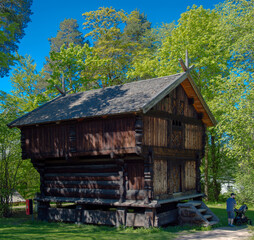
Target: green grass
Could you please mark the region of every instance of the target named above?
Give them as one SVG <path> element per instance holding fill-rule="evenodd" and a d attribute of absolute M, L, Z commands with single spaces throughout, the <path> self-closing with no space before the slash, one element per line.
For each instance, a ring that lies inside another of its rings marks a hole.
<path fill-rule="evenodd" d="M 93 239 L 112 239 L 116 240 L 125 239 L 136 240 L 143 239 L 147 240 L 152 239 L 174 239 L 178 234 L 209 230 L 213 227 L 204 228 L 206 227 L 180 226 L 172 226 L 164 228 L 154 228 L 148 229 L 140 228 L 136 229 L 130 228 L 119 228 L 102 226 L 88 225 L 81 225 L 61 223 L 49 223 L 37 221 L 32 221 L 30 216 L 26 216 L 24 213 L 24 209 L 15 209 L 15 215 L 11 218 L 0 218 L 0 239 L 13 239 L 17 240 L 34 239 L 45 239 L 49 240 L 62 239 L 69 240 L 67 239 L 75 240 L 84 239 L 88 240 Z M 209 204 L 209 206 L 214 213 L 220 218 L 220 222 L 216 227 L 227 226 L 227 218 L 225 208 L 225 204 Z M 250 218 L 254 220 L 254 208 L 249 208 L 247 215 Z M 249 228 L 254 231 L 254 226 Z M 254 240 L 253 236 L 252 240 Z"/>
<path fill-rule="evenodd" d="M 215 226 L 213 227 L 223 227 L 228 225 L 227 218 L 227 214 L 225 208 L 226 208 L 226 204 L 224 203 L 209 203 L 207 205 L 220 220 L 220 222 Z M 252 225 L 254 225 L 254 207 L 250 206 L 248 206 L 248 211 L 247 209 L 246 216 L 251 219 L 252 219 Z M 248 224 L 248 229 L 252 231 L 252 235 L 251 240 L 254 240 L 254 226 L 249 226 Z M 241 206 L 237 206 L 238 208 Z"/>

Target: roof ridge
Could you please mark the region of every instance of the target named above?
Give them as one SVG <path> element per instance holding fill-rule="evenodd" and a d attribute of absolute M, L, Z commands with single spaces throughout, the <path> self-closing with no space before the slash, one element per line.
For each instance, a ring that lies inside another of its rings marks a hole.
<path fill-rule="evenodd" d="M 79 92 L 70 94 L 65 94 L 67 95 L 63 96 L 60 95 L 60 97 L 71 96 L 88 92 L 104 90 L 105 89 L 112 88 L 125 85 L 131 85 L 133 84 L 142 82 L 147 81 L 154 81 L 160 79 L 174 76 L 186 73 L 184 72 L 180 72 L 182 73 L 179 73 L 171 75 L 165 76 L 154 78 L 139 80 L 131 82 L 109 86 L 108 86 L 104 88 L 103 87 L 89 90 Z"/>

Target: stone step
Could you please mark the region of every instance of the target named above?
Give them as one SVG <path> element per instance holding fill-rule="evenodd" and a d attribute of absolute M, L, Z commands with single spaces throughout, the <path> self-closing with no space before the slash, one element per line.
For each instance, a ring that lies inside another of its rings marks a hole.
<path fill-rule="evenodd" d="M 205 215 L 203 216 L 207 219 L 212 218 L 212 215 Z"/>
<path fill-rule="evenodd" d="M 208 210 L 206 209 L 199 209 L 198 210 L 200 213 L 204 213 Z"/>
<path fill-rule="evenodd" d="M 193 202 L 189 201 L 191 202 L 187 202 L 193 205 L 194 207 L 198 207 L 201 206 L 201 203 L 197 202 Z"/>
<path fill-rule="evenodd" d="M 214 225 L 218 223 L 218 221 L 209 221 L 209 225 Z"/>

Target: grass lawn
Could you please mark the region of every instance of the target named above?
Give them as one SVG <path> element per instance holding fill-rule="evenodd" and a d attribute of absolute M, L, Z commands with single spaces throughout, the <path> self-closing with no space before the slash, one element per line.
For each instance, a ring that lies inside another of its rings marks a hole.
<path fill-rule="evenodd" d="M 213 228 L 209 227 L 207 228 L 201 227 L 194 227 L 186 226 L 182 227 L 178 226 L 171 226 L 164 228 L 156 228 L 146 229 L 140 228 L 136 229 L 130 228 L 119 228 L 102 226 L 86 225 L 80 225 L 61 223 L 49 223 L 37 221 L 32 221 L 30 216 L 26 216 L 23 209 L 16 209 L 12 218 L 0 218 L 0 239 L 27 239 L 45 239 L 49 240 L 62 239 L 68 240 L 91 239 L 115 239 L 113 240 L 122 239 L 143 239 L 147 240 L 152 239 L 174 239 L 178 233 L 186 232 L 186 233 L 204 230 L 209 230 Z M 209 206 L 214 213 L 221 219 L 220 223 L 216 227 L 227 226 L 227 220 L 225 208 L 225 204 L 209 204 Z M 254 220 L 254 208 L 249 208 L 247 215 L 250 218 Z M 253 232 L 254 228 L 252 228 Z"/>

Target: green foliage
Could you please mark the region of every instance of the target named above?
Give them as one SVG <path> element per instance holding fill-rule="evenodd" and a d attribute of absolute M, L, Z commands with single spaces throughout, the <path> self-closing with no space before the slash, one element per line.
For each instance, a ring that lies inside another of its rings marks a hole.
<path fill-rule="evenodd" d="M 17 172 L 19 167 L 21 163 L 21 156 L 20 158 L 21 151 L 19 145 L 19 130 L 15 129 L 9 129 L 6 124 L 13 120 L 17 117 L 16 112 L 15 105 L 10 104 L 8 96 L 1 91 L 0 98 L 0 133 L 1 131 L 0 138 L 0 217 L 4 216 L 5 217 L 9 216 L 11 213 L 10 205 L 13 191 L 15 190 L 17 178 Z"/>
<path fill-rule="evenodd" d="M 74 46 L 78 46 L 83 47 L 84 43 L 89 44 L 88 40 L 85 43 L 85 39 L 82 34 L 79 30 L 79 26 L 76 19 L 66 19 L 60 23 L 60 28 L 57 33 L 56 37 L 53 37 L 49 38 L 50 46 L 50 55 L 55 53 L 59 53 L 63 44 L 67 49 L 72 43 Z M 54 62 L 51 57 L 46 57 L 46 63 L 44 66 L 44 73 L 43 71 L 44 79 L 44 85 L 48 87 L 47 80 L 51 79 L 52 71 L 51 66 L 58 63 Z M 53 86 L 49 86 L 50 89 Z"/>
<path fill-rule="evenodd" d="M 24 197 L 32 197 L 39 189 L 39 176 L 35 169 L 33 168 L 31 163 L 27 161 L 22 161 L 21 157 L 20 138 L 20 132 L 17 128 L 11 129 L 6 125 L 18 117 L 36 108 L 46 100 L 44 93 L 45 90 L 39 88 L 39 83 L 42 75 L 36 71 L 36 66 L 30 56 L 22 57 L 17 55 L 18 62 L 16 67 L 13 71 L 11 78 L 13 89 L 10 95 L 1 91 L 0 98 L 0 132 L 1 130 L 0 140 L 0 215 L 7 216 L 11 214 L 10 204 L 13 191 L 16 190 L 20 192 Z"/>
<path fill-rule="evenodd" d="M 99 8 L 99 10 L 89 12 L 82 14 L 85 18 L 84 29 L 91 30 L 84 36 L 91 37 L 94 41 L 94 53 L 105 63 L 97 67 L 98 74 L 100 75 L 99 81 L 101 86 L 105 87 L 111 85 L 120 84 L 131 80 L 127 78 L 127 73 L 131 65 L 132 60 L 138 52 L 143 47 L 151 44 L 152 39 L 147 33 L 150 29 L 151 23 L 147 21 L 145 15 L 136 10 L 128 14 L 122 10 L 117 11 L 111 7 L 109 8 Z"/>
<path fill-rule="evenodd" d="M 31 58 L 31 56 L 27 56 L 23 57 L 19 55 L 16 56 L 17 61 L 17 65 L 13 70 L 10 78 L 12 85 L 13 90 L 11 91 L 12 99 L 16 105 L 18 109 L 20 115 L 31 111 L 43 103 L 47 100 L 45 93 L 45 87 L 43 84 L 43 80 L 42 73 L 37 72 L 36 68 L 36 64 L 34 62 Z"/>
<path fill-rule="evenodd" d="M 19 40 L 23 38 L 24 34 L 24 28 L 26 28 L 28 23 L 30 20 L 32 0 L 0 0 L 0 22 L 1 26 L 0 33 L 0 77 L 7 75 L 10 69 L 10 66 L 14 65 L 14 61 L 15 59 L 14 54 L 18 47 Z"/>
<path fill-rule="evenodd" d="M 67 48 L 72 42 L 75 46 L 78 45 L 82 47 L 84 45 L 85 41 L 85 40 L 82 34 L 79 30 L 79 26 L 76 19 L 66 19 L 60 23 L 60 28 L 57 33 L 56 37 L 53 37 L 49 38 L 50 46 L 50 52 L 60 52 L 61 47 L 64 43 Z"/>
<path fill-rule="evenodd" d="M 92 87 L 96 78 L 96 68 L 103 64 L 103 60 L 100 60 L 94 53 L 93 49 L 86 44 L 82 47 L 78 45 L 76 46 L 72 43 L 67 47 L 64 45 L 61 47 L 60 52 L 50 52 L 50 59 L 53 63 L 49 65 L 52 71 L 50 78 L 47 80 L 49 84 L 48 89 L 48 93 L 58 93 L 56 89 L 55 90 L 55 85 L 61 86 L 66 91 L 78 92 L 84 90 L 86 90 Z"/>
<path fill-rule="evenodd" d="M 227 0 L 217 6 L 217 11 L 221 16 L 220 29 L 226 37 L 229 43 L 229 48 L 232 53 L 232 57 L 231 62 L 236 68 L 240 67 L 246 70 L 253 72 L 254 56 L 254 42 L 253 38 L 254 32 L 253 26 L 254 24 L 254 20 L 253 16 L 254 12 L 254 0 Z"/>
<path fill-rule="evenodd" d="M 14 64 L 15 57 L 14 56 L 12 53 L 12 51 L 8 49 L 5 45 L 7 41 L 13 41 L 15 40 L 14 36 L 16 27 L 16 24 L 14 23 L 9 24 L 5 22 L 2 20 L 7 14 L 0 13 L 0 24 L 2 27 L 2 29 L 0 29 L 0 49 L 2 49 L 2 51 L 0 51 L 0 76 L 2 77 L 8 73 L 10 66 Z M 5 52 L 4 49 L 4 48 L 6 48 Z"/>

